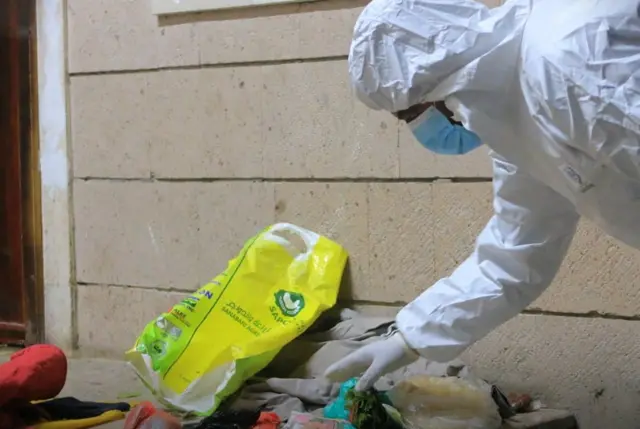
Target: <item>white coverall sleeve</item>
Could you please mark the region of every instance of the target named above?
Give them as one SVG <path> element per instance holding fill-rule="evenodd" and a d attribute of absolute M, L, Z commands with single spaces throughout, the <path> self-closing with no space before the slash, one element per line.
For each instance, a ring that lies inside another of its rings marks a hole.
<path fill-rule="evenodd" d="M 454 359 L 472 344 L 485 336 L 500 325 L 518 314 L 539 296 L 552 282 L 566 254 L 576 230 L 579 216 L 570 202 L 553 190 L 494 154 L 494 215 L 479 236 L 473 254 L 448 277 L 440 280 L 401 310 L 396 319 L 397 325 L 408 345 L 428 360 L 444 362 Z"/>

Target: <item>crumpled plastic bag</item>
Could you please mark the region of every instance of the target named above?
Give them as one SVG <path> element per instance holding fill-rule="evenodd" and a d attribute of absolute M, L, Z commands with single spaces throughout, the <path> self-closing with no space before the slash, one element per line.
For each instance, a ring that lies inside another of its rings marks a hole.
<path fill-rule="evenodd" d="M 454 377 L 432 377 L 421 374 L 402 381 L 386 392 L 392 404 L 401 414 L 407 429 L 500 429 L 502 422 L 497 406 L 491 396 L 491 386 L 479 380 L 465 379 Z"/>

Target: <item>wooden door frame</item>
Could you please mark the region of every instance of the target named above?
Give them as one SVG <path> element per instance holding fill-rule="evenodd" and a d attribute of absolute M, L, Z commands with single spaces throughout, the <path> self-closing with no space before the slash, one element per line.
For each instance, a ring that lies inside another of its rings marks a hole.
<path fill-rule="evenodd" d="M 14 154 L 16 162 L 13 166 L 19 179 L 12 190 L 9 209 L 18 215 L 13 219 L 19 223 L 18 229 L 11 236 L 18 255 L 14 257 L 14 270 L 19 272 L 20 303 L 22 310 L 22 320 L 10 320 L 0 321 L 0 342 L 10 344 L 31 344 L 44 342 L 44 292 L 42 248 L 42 228 L 41 193 L 39 163 L 38 101 L 37 92 L 38 82 L 37 65 L 36 0 L 3 0 L 8 13 L 10 33 L 16 35 L 16 40 L 7 40 L 12 62 L 15 58 L 15 67 L 10 66 L 11 83 L 16 85 L 10 87 L 9 92 L 14 118 L 11 124 L 10 143 L 17 150 Z M 17 34 L 26 32 L 26 39 L 18 39 Z"/>
<path fill-rule="evenodd" d="M 30 33 L 29 42 L 29 68 L 31 76 L 29 87 L 23 98 L 28 99 L 29 120 L 28 131 L 28 137 L 21 142 L 23 169 L 23 250 L 27 319 L 25 338 L 25 344 L 43 343 L 45 339 L 44 300 L 43 258 L 42 233 L 41 184 L 39 156 L 40 152 L 39 139 L 38 69 L 38 60 L 37 43 L 38 39 L 36 9 L 37 5 L 36 0 L 14 0 L 29 4 Z"/>

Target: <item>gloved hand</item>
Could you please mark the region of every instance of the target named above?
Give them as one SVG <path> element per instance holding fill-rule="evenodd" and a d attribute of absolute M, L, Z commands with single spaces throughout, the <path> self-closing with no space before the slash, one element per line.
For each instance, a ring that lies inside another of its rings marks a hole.
<path fill-rule="evenodd" d="M 396 333 L 389 338 L 366 345 L 330 366 L 325 373 L 325 377 L 333 381 L 342 382 L 364 373 L 355 387 L 356 392 L 371 389 L 380 377 L 410 364 L 418 359 L 419 355 L 408 346 L 400 333 Z"/>

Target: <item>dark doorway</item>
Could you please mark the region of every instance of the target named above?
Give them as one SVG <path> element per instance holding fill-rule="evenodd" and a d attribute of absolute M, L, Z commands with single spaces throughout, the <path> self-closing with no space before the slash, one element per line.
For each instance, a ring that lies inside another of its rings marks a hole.
<path fill-rule="evenodd" d="M 0 344 L 30 344 L 43 341 L 44 322 L 43 311 L 42 241 L 40 198 L 40 182 L 38 160 L 36 50 L 35 0 L 0 0 Z"/>

